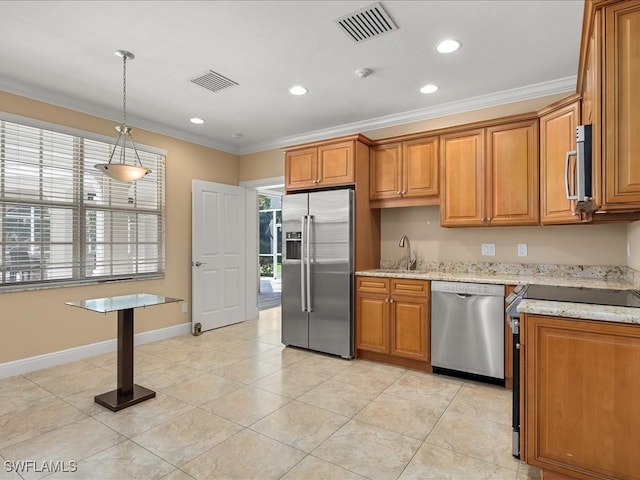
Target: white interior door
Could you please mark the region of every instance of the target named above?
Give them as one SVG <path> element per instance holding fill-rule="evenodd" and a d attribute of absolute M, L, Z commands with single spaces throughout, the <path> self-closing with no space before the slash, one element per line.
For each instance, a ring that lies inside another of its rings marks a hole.
<path fill-rule="evenodd" d="M 245 208 L 246 200 L 244 188 L 198 180 L 192 180 L 192 331 L 195 324 L 200 323 L 203 331 L 240 322 L 246 320 L 245 284 L 246 280 L 246 266 L 245 262 L 246 236 Z"/>

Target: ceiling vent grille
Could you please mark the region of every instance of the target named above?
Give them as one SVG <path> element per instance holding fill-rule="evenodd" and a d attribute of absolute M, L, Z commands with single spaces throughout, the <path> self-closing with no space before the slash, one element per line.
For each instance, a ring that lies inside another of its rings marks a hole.
<path fill-rule="evenodd" d="M 192 82 L 205 88 L 213 92 L 217 92 L 224 89 L 234 86 L 239 84 L 211 70 L 203 74 L 191 79 L 191 83 Z"/>
<path fill-rule="evenodd" d="M 369 6 L 335 20 L 338 25 L 353 41 L 357 43 L 397 30 L 398 28 L 379 2 Z"/>

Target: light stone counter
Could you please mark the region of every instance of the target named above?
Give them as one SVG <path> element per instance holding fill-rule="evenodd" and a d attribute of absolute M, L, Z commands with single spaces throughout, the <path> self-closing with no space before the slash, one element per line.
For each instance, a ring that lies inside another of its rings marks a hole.
<path fill-rule="evenodd" d="M 629 289 L 634 288 L 633 283 L 623 278 L 616 277 L 608 278 L 599 278 L 572 276 L 529 274 L 519 274 L 479 272 L 414 271 L 391 269 L 376 269 L 356 272 L 357 276 L 368 276 L 430 280 L 454 281 L 510 285 L 527 284 L 535 284 L 557 286 L 567 286 L 593 288 L 616 289 Z"/>
<path fill-rule="evenodd" d="M 591 320 L 625 323 L 640 324 L 640 308 L 599 305 L 582 304 L 574 303 L 523 299 L 518 306 L 518 311 L 522 313 L 526 313 L 573 318 Z"/>

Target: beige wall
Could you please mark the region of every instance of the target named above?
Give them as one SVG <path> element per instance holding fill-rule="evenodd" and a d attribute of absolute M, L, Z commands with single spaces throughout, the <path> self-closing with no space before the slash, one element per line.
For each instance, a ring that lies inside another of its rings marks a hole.
<path fill-rule="evenodd" d="M 630 255 L 628 259 L 628 266 L 640 272 L 640 221 L 637 221 L 628 225 L 627 230 L 627 242 L 629 243 Z"/>
<path fill-rule="evenodd" d="M 401 260 L 405 250 L 397 246 L 403 233 L 410 238 L 412 250 L 417 250 L 418 260 L 536 263 L 595 265 L 626 265 L 627 224 L 509 227 L 442 228 L 439 224 L 439 206 L 382 209 L 381 256 L 384 260 Z M 495 243 L 496 257 L 481 256 L 481 243 Z M 517 243 L 528 244 L 528 257 L 517 257 Z M 640 239 L 640 221 L 634 231 Z M 640 257 L 640 244 L 637 252 Z"/>
<path fill-rule="evenodd" d="M 373 140 L 443 128 L 499 118 L 519 114 L 534 112 L 555 102 L 567 96 L 566 94 L 560 94 L 487 108 L 415 122 L 397 126 L 363 132 L 362 133 Z"/>
<path fill-rule="evenodd" d="M 239 165 L 239 178 L 240 182 L 262 179 L 280 177 L 284 177 L 284 159 L 285 155 L 282 150 L 277 149 L 240 156 Z"/>
<path fill-rule="evenodd" d="M 136 142 L 167 150 L 166 167 L 166 277 L 162 280 L 116 283 L 107 285 L 60 288 L 11 293 L 0 293 L 0 363 L 11 361 L 116 338 L 116 314 L 102 315 L 63 305 L 65 301 L 138 292 L 147 292 L 182 298 L 190 303 L 191 277 L 191 179 L 197 179 L 237 185 L 239 181 L 237 156 L 139 129 L 134 128 L 133 135 Z M 0 110 L 11 113 L 114 137 L 114 122 L 98 118 L 6 93 L 0 92 Z M 136 333 L 190 322 L 190 313 L 183 314 L 179 305 L 171 304 L 136 311 Z"/>

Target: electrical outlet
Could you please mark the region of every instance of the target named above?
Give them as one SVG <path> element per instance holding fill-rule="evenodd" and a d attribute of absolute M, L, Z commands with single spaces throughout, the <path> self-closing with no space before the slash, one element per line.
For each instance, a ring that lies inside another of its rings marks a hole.
<path fill-rule="evenodd" d="M 187 302 L 183 302 L 182 305 L 182 313 L 188 313 L 188 304 Z"/>
<path fill-rule="evenodd" d="M 522 244 L 518 244 L 517 247 L 518 256 L 522 257 L 526 257 L 528 254 L 528 248 L 526 243 L 520 243 Z"/>
<path fill-rule="evenodd" d="M 486 243 L 488 244 L 483 243 L 482 246 L 482 255 L 485 256 L 495 256 L 495 244 L 491 243 Z"/>

